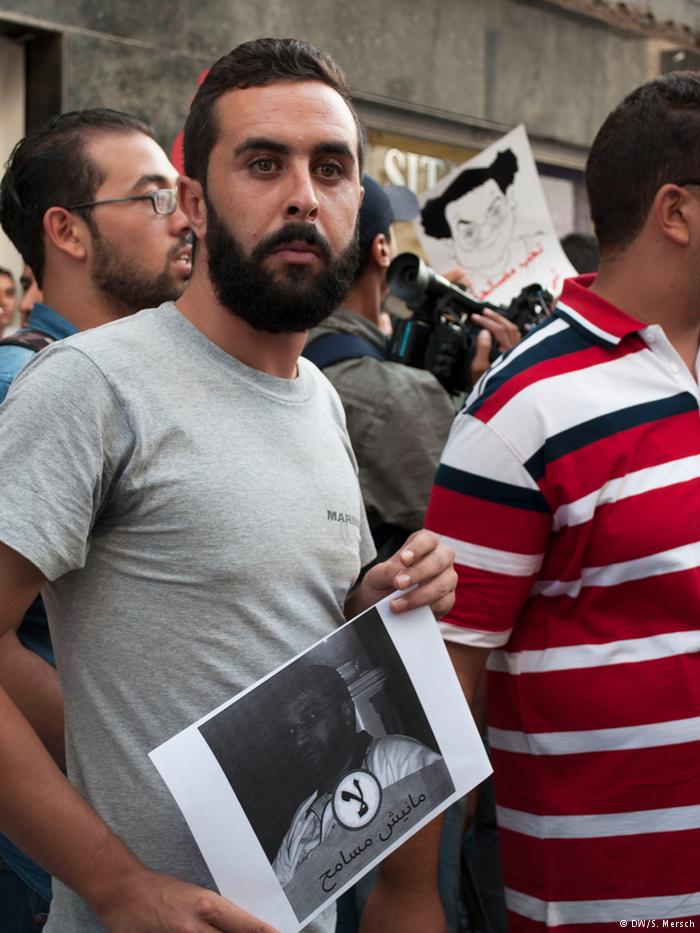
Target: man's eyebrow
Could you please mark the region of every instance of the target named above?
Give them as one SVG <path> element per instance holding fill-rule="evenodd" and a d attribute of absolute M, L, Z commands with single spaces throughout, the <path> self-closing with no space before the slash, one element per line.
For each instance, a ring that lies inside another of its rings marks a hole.
<path fill-rule="evenodd" d="M 290 148 L 288 145 L 265 137 L 249 137 L 236 147 L 233 154 L 236 156 L 252 151 L 264 150 L 284 155 L 289 154 Z"/>
<path fill-rule="evenodd" d="M 234 155 L 238 156 L 253 151 L 265 151 L 289 156 L 292 148 L 287 144 L 264 137 L 250 137 L 238 145 L 234 151 Z M 343 142 L 337 141 L 327 141 L 319 144 L 313 148 L 312 153 L 313 158 L 324 155 L 335 155 L 355 161 L 355 155 L 350 146 Z"/>
<path fill-rule="evenodd" d="M 149 185 L 156 185 L 160 188 L 171 188 L 173 185 L 173 179 L 159 174 L 141 176 L 134 184 L 130 190 L 135 191 Z"/>
<path fill-rule="evenodd" d="M 313 156 L 332 155 L 338 156 L 355 161 L 355 154 L 352 148 L 343 142 L 328 141 L 313 148 Z"/>

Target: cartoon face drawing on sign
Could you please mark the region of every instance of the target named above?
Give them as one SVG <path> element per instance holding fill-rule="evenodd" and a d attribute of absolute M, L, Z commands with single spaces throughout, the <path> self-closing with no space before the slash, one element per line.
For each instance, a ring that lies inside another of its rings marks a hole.
<path fill-rule="evenodd" d="M 496 276 L 510 261 L 511 243 L 515 229 L 517 208 L 514 196 L 513 185 L 518 167 L 516 155 L 509 149 L 497 154 L 493 163 L 489 167 L 467 169 L 458 175 L 439 197 L 429 200 L 422 209 L 421 218 L 425 234 L 440 239 L 449 239 L 455 261 L 466 271 Z"/>
<path fill-rule="evenodd" d="M 530 265 L 542 253 L 547 237 L 540 229 L 515 232 L 518 225 L 518 204 L 514 188 L 519 164 L 512 149 L 504 149 L 488 167 L 464 169 L 440 195 L 427 201 L 421 212 L 421 222 L 426 235 L 447 244 L 454 260 L 468 275 L 471 281 L 470 291 L 482 301 L 496 288 Z"/>

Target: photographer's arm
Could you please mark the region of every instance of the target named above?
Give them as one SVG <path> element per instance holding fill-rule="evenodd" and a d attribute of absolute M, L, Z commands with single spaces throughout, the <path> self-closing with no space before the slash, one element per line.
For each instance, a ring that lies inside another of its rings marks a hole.
<path fill-rule="evenodd" d="M 4 690 L 0 690 L 0 829 L 43 867 L 78 892 L 88 902 L 111 933 L 175 933 L 191 929 L 227 931 L 231 933 L 268 933 L 272 928 L 241 911 L 220 895 L 148 870 L 111 830 L 67 781 L 28 722 Z M 12 549 L 0 543 L 0 591 L 4 596 L 0 616 L 0 634 L 12 633 L 44 581 L 38 569 Z"/>
<path fill-rule="evenodd" d="M 471 384 L 474 385 L 491 364 L 490 355 L 494 342 L 500 353 L 506 352 L 517 344 L 521 337 L 518 327 L 511 321 L 492 309 L 485 309 L 484 314 L 472 314 L 471 321 L 481 329 L 477 335 L 476 349 L 471 364 Z"/>

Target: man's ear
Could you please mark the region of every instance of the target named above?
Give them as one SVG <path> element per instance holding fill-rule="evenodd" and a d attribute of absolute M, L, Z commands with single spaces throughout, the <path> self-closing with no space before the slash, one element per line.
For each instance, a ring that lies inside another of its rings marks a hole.
<path fill-rule="evenodd" d="M 198 239 L 203 239 L 207 228 L 207 211 L 201 182 L 187 176 L 180 176 L 177 183 L 178 201 L 181 208 L 188 220 L 191 230 Z"/>
<path fill-rule="evenodd" d="M 50 208 L 45 212 L 42 223 L 46 242 L 73 259 L 84 260 L 88 254 L 88 248 L 91 232 L 85 220 L 77 213 L 69 211 L 62 207 L 55 206 Z"/>
<path fill-rule="evenodd" d="M 348 726 L 353 725 L 354 727 L 356 720 L 356 715 L 353 703 L 349 700 L 343 700 L 340 708 L 341 716 L 343 723 Z"/>
<path fill-rule="evenodd" d="M 684 187 L 680 187 L 674 184 L 664 184 L 656 193 L 647 219 L 653 221 L 656 231 L 672 243 L 678 246 L 686 246 L 690 244 L 694 229 L 700 232 L 700 200 L 697 195 Z"/>
<path fill-rule="evenodd" d="M 377 266 L 383 269 L 387 269 L 391 262 L 391 244 L 389 238 L 384 234 L 381 233 L 376 235 L 372 243 L 371 251 L 372 259 Z"/>

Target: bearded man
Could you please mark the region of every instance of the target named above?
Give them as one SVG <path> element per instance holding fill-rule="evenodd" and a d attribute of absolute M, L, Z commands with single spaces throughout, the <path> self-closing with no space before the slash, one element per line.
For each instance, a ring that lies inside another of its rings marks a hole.
<path fill-rule="evenodd" d="M 440 614 L 453 603 L 453 553 L 428 532 L 418 531 L 392 559 L 375 565 L 356 583 L 374 554 L 340 402 L 322 375 L 300 356 L 306 332 L 342 300 L 354 273 L 362 152 L 361 133 L 343 77 L 329 57 L 302 42 L 272 39 L 245 43 L 216 63 L 196 95 L 185 129 L 186 178 L 180 179 L 180 202 L 198 242 L 192 278 L 184 297 L 43 350 L 15 382 L 0 419 L 0 585 L 4 594 L 0 630 L 10 630 L 43 585 L 65 702 L 68 784 L 9 699 L 0 693 L 0 826 L 59 879 L 46 931 L 268 931 L 268 927 L 214 892 L 211 877 L 179 810 L 147 757 L 151 749 L 395 589 L 410 590 L 391 601 L 396 612 L 427 604 Z M 444 930 L 436 892 L 415 909 L 435 912 L 422 929 Z M 436 877 L 431 862 L 416 858 L 415 878 Z M 335 919 L 327 911 L 313 926 L 331 932 Z M 36 454 L 28 465 L 20 456 L 31 439 Z M 415 907 L 410 897 L 393 899 L 405 913 Z M 333 522 L 336 512 L 352 515 L 352 522 Z M 405 871 L 412 891 L 422 887 Z"/>

